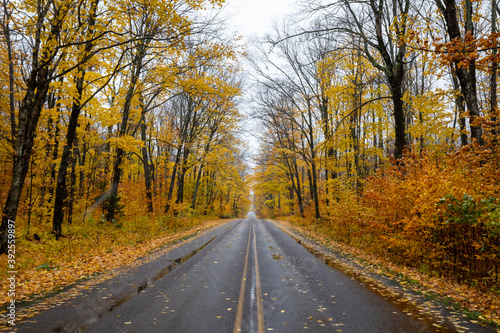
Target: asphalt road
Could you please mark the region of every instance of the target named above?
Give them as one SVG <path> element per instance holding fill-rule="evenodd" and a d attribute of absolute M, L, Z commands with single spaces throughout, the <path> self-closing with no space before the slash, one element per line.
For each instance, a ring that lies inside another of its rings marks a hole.
<path fill-rule="evenodd" d="M 118 274 L 111 280 L 95 286 L 82 295 L 74 297 L 18 326 L 17 332 L 169 332 L 259 332 L 449 332 L 453 331 L 413 317 L 399 310 L 395 305 L 364 287 L 360 282 L 321 262 L 301 245 L 270 222 L 252 219 L 231 222 L 172 251 L 167 252 L 129 272 Z"/>

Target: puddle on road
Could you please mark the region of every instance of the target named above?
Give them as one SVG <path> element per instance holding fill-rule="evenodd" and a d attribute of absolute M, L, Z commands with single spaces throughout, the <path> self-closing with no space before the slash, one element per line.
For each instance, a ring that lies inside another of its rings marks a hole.
<path fill-rule="evenodd" d="M 400 291 L 395 292 L 390 286 L 384 286 L 383 283 L 376 283 L 368 279 L 361 274 L 353 270 L 346 270 L 344 266 L 339 263 L 339 260 L 315 249 L 305 244 L 299 239 L 289 234 L 291 237 L 322 262 L 330 267 L 341 271 L 348 276 L 362 283 L 366 288 L 385 299 L 395 307 L 413 319 L 419 321 L 432 332 L 442 333 L 471 331 L 458 324 L 454 327 L 449 323 L 444 321 L 437 311 L 432 309 L 425 309 L 420 305 L 416 305 L 402 296 Z M 429 313 L 430 310 L 434 312 Z"/>
<path fill-rule="evenodd" d="M 156 273 L 154 277 L 152 277 L 143 282 L 134 290 L 123 297 L 106 310 L 102 311 L 98 316 L 92 318 L 85 323 L 77 332 L 82 332 L 91 324 L 103 317 L 106 312 L 111 312 L 133 298 L 159 280 L 179 266 L 201 251 L 214 240 L 218 236 L 215 236 L 207 242 L 197 249 L 192 251 L 185 256 L 178 258 L 174 260 L 167 260 L 172 262 L 167 266 Z"/>
<path fill-rule="evenodd" d="M 108 311 L 112 311 L 134 297 L 157 281 L 162 278 L 169 273 L 192 257 L 201 251 L 218 236 L 215 236 L 206 243 L 199 248 L 190 252 L 189 254 L 183 257 L 172 260 L 168 260 L 173 262 L 164 268 L 157 272 L 155 276 L 143 282 L 132 292 L 115 303 Z"/>

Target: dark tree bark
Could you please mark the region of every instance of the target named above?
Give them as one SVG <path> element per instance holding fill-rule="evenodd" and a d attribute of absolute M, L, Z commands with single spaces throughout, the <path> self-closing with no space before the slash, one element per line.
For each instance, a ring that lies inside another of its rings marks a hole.
<path fill-rule="evenodd" d="M 179 166 L 181 158 L 181 154 L 182 146 L 180 146 L 177 151 L 173 168 L 169 185 L 169 189 L 167 195 L 167 202 L 165 208 L 165 213 L 168 213 L 171 207 L 171 202 L 173 195 L 177 173 Z"/>
<path fill-rule="evenodd" d="M 58 240 L 62 235 L 62 225 L 64 217 L 64 200 L 67 192 L 66 187 L 66 178 L 74 142 L 76 138 L 76 132 L 78 125 L 78 119 L 83 107 L 82 98 L 85 81 L 86 63 L 84 62 L 79 65 L 75 78 L 75 82 L 76 94 L 74 98 L 66 135 L 66 143 L 64 147 L 58 172 L 54 204 L 54 208 L 52 232 Z M 88 22 L 90 28 L 87 37 L 90 41 L 86 42 L 83 48 L 86 55 L 90 53 L 95 44 L 92 40 L 94 33 L 98 6 L 99 0 L 95 0 L 91 5 L 91 10 Z"/>
<path fill-rule="evenodd" d="M 187 162 L 188 164 L 188 158 L 190 153 L 190 149 L 185 148 L 183 152 L 182 160 L 181 162 L 179 175 L 178 179 L 177 192 L 176 204 L 180 204 L 184 202 L 184 192 L 185 176 L 188 169 Z"/>
<path fill-rule="evenodd" d="M 25 179 L 29 169 L 30 160 L 33 152 L 33 146 L 39 119 L 44 105 L 46 101 L 52 74 L 56 71 L 56 66 L 52 66 L 52 61 L 56 56 L 59 49 L 52 47 L 57 44 L 64 18 L 65 13 L 58 8 L 53 8 L 55 18 L 51 20 L 46 43 L 42 45 L 41 32 L 47 28 L 44 21 L 52 5 L 50 0 L 44 7 L 40 7 L 35 27 L 34 45 L 31 56 L 31 71 L 26 83 L 25 93 L 18 112 L 18 124 L 14 149 L 12 176 L 10 189 L 3 209 L 2 222 L 0 226 L 0 253 L 5 253 L 7 244 L 7 231 L 9 220 L 15 221 Z"/>
<path fill-rule="evenodd" d="M 124 137 L 128 132 L 128 126 L 130 111 L 138 80 L 143 68 L 143 62 L 145 55 L 146 57 L 147 46 L 151 40 L 151 37 L 144 38 L 137 46 L 131 70 L 131 77 L 124 104 L 122 111 L 122 119 L 119 132 L 118 137 Z M 111 187 L 109 193 L 109 204 L 107 207 L 106 217 L 108 221 L 115 219 L 116 212 L 119 208 L 118 201 L 119 200 L 118 193 L 119 184 L 121 179 L 122 171 L 122 163 L 125 156 L 125 151 L 120 147 L 116 147 L 115 159 L 113 165 L 113 173 Z"/>
<path fill-rule="evenodd" d="M 147 202 L 148 212 L 153 213 L 153 200 L 152 196 L 151 175 L 149 156 L 147 146 L 146 125 L 144 117 L 141 123 L 141 138 L 144 144 L 142 148 L 142 157 L 144 172 L 146 192 L 146 196 Z"/>
<path fill-rule="evenodd" d="M 181 105 L 179 112 L 186 112 L 180 115 L 179 134 L 179 140 L 175 160 L 167 197 L 167 203 L 165 207 L 165 213 L 168 213 L 171 207 L 171 201 L 173 196 L 176 179 L 178 182 L 178 192 L 176 200 L 177 204 L 179 201 L 179 192 L 182 192 L 182 198 L 183 196 L 183 186 L 184 180 L 182 177 L 182 185 L 180 181 L 181 174 L 186 171 L 184 169 L 184 161 L 187 161 L 187 157 L 186 153 L 188 150 L 188 142 L 190 134 L 190 127 L 192 120 L 195 116 L 193 115 L 194 111 L 193 102 L 191 97 L 185 95 L 180 97 L 182 103 L 182 99 L 188 102 L 186 106 Z"/>
<path fill-rule="evenodd" d="M 393 41 L 391 37 L 385 33 L 390 29 L 395 29 L 394 33 L 398 36 L 405 36 L 407 27 L 405 20 L 401 20 L 395 23 L 396 18 L 408 15 L 410 8 L 410 0 L 395 0 L 391 1 L 379 0 L 370 0 L 367 3 L 370 9 L 369 17 L 373 18 L 374 35 L 368 35 L 363 22 L 350 1 L 344 0 L 343 2 L 353 21 L 356 27 L 355 35 L 359 37 L 361 41 L 363 52 L 374 67 L 383 72 L 388 82 L 391 93 L 391 97 L 393 104 L 393 113 L 395 128 L 395 142 L 394 157 L 398 160 L 402 158 L 404 152 L 407 148 L 406 119 L 403 99 L 404 93 L 403 81 L 405 76 L 405 62 L 407 46 L 404 40 Z M 372 55 L 371 47 L 379 53 L 383 63 L 379 63 L 377 58 Z M 340 29 L 350 34 L 354 32 L 350 29 L 345 27 Z"/>
<path fill-rule="evenodd" d="M 76 175 L 76 170 L 78 150 L 79 149 L 75 148 L 72 155 L 71 162 L 70 184 L 68 206 L 68 214 L 67 223 L 70 224 L 73 222 L 73 212 L 75 200 Z"/>
<path fill-rule="evenodd" d="M 314 125 L 312 115 L 312 109 L 310 103 L 310 99 L 308 99 L 308 131 L 309 139 L 308 137 L 310 152 L 310 158 L 312 178 L 312 186 L 311 190 L 315 208 L 315 217 L 318 221 L 321 217 L 319 205 L 319 197 L 317 181 L 316 153 L 316 148 L 314 144 Z"/>
<path fill-rule="evenodd" d="M 475 125 L 474 121 L 480 114 L 477 94 L 476 81 L 475 61 L 471 61 L 467 67 L 459 66 L 459 59 L 454 59 L 455 72 L 459 82 L 463 96 L 469 112 L 470 118 L 470 124 L 471 138 L 476 140 L 481 144 L 483 143 L 482 134 L 482 129 L 480 125 Z M 455 0 L 435 0 L 436 4 L 443 15 L 446 23 L 447 31 L 449 37 L 451 41 L 465 41 L 461 33 L 456 5 Z M 469 34 L 472 38 L 474 34 L 472 19 L 472 5 L 471 0 L 465 0 L 466 8 L 466 14 L 465 35 Z"/>
<path fill-rule="evenodd" d="M 191 208 L 194 209 L 196 208 L 196 204 L 199 187 L 203 170 L 204 166 L 205 165 L 204 160 L 206 156 L 209 152 L 210 151 L 211 143 L 216 132 L 218 128 L 218 123 L 217 123 L 212 126 L 212 127 L 206 144 L 204 150 L 201 163 L 196 178 L 192 201 Z"/>
<path fill-rule="evenodd" d="M 456 76 L 454 65 L 452 65 L 451 70 L 452 79 L 454 90 L 456 91 L 455 102 L 458 112 L 458 118 L 460 134 L 460 141 L 462 146 L 468 145 L 468 139 L 466 131 L 466 119 L 465 115 L 466 109 L 465 103 L 463 95 L 460 90 L 460 86 Z"/>
<path fill-rule="evenodd" d="M 3 0 L 3 12 L 4 16 L 2 22 L 2 28 L 6 46 L 9 64 L 9 110 L 10 116 L 11 136 L 10 141 L 15 151 L 16 148 L 16 129 L 15 108 L 14 85 L 15 85 L 14 68 L 13 48 L 11 40 L 11 31 L 10 25 L 11 15 L 8 9 L 6 0 Z"/>

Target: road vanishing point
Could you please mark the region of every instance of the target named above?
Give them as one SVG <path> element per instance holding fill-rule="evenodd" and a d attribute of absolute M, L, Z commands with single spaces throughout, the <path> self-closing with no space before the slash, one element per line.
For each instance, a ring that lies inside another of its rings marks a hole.
<path fill-rule="evenodd" d="M 103 281 L 93 282 L 90 278 L 83 287 L 74 286 L 55 296 L 62 298 L 54 306 L 16 325 L 16 332 L 166 332 L 171 333 L 236 332 L 368 332 L 494 332 L 494 330 L 478 325 L 457 329 L 435 321 L 409 314 L 394 302 L 367 288 L 363 283 L 320 260 L 298 241 L 272 221 L 256 220 L 251 212 L 248 219 L 231 221 L 191 239 L 172 249 L 165 248 L 132 266 L 117 271 Z"/>

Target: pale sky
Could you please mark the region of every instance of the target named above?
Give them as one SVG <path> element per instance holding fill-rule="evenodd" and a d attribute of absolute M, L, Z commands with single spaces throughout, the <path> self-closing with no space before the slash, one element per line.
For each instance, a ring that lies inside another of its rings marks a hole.
<path fill-rule="evenodd" d="M 230 20 L 240 34 L 247 40 L 252 36 L 257 35 L 263 35 L 271 30 L 273 20 L 282 18 L 293 11 L 295 0 L 226 0 L 227 7 L 226 10 L 231 16 Z"/>
<path fill-rule="evenodd" d="M 291 14 L 294 10 L 296 0 L 226 0 L 224 8 L 224 16 L 229 17 L 228 22 L 237 33 L 243 37 L 242 41 L 250 50 L 252 47 L 249 41 L 254 37 L 264 36 L 267 33 L 272 32 L 273 26 L 273 22 L 282 20 L 286 15 Z M 259 144 L 256 136 L 259 132 L 256 128 L 256 123 L 248 118 L 242 125 L 243 132 L 241 133 L 243 138 L 246 142 L 251 153 L 255 153 Z M 243 100 L 239 105 L 240 111 L 248 115 L 253 108 L 252 102 L 249 97 L 249 91 L 245 90 Z M 250 160 L 245 161 L 252 167 L 256 166 Z M 244 65 L 245 70 L 249 70 L 248 66 Z"/>

